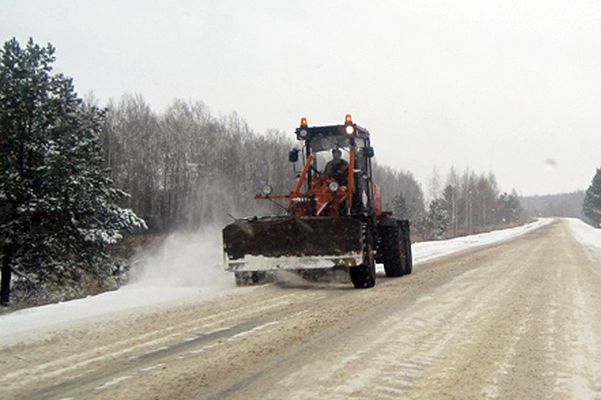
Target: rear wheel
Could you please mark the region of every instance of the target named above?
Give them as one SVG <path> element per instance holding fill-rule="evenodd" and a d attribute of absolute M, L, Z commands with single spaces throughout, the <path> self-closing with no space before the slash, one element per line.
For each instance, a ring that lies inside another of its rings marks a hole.
<path fill-rule="evenodd" d="M 381 243 L 380 249 L 382 254 L 382 259 L 385 271 L 387 277 L 399 277 L 403 275 L 405 271 L 403 264 L 403 260 L 401 256 L 401 235 L 400 228 L 395 220 L 383 222 L 380 227 Z"/>
<path fill-rule="evenodd" d="M 266 273 L 262 271 L 237 271 L 239 272 L 234 272 L 235 276 L 236 286 L 251 286 L 256 284 L 260 284 L 264 282 L 266 277 Z"/>
<path fill-rule="evenodd" d="M 380 248 L 385 271 L 387 277 L 399 277 L 412 272 L 412 260 L 409 221 L 405 220 L 396 221 L 398 220 L 389 219 L 381 223 L 379 229 L 381 237 L 381 244 Z"/>
<path fill-rule="evenodd" d="M 401 258 L 402 258 L 404 274 L 408 275 L 412 273 L 412 269 L 413 265 L 411 244 L 410 233 L 409 221 L 405 220 L 399 221 L 401 237 L 400 248 L 401 246 Z"/>

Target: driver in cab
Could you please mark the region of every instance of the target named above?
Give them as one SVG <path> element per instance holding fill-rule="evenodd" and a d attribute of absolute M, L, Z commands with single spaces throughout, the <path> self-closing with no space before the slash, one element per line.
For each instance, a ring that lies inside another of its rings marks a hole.
<path fill-rule="evenodd" d="M 342 159 L 342 153 L 340 149 L 337 148 L 332 150 L 332 154 L 333 158 L 326 165 L 324 169 L 324 176 L 327 178 L 334 178 L 338 184 L 342 186 L 347 184 L 347 180 L 348 162 Z"/>

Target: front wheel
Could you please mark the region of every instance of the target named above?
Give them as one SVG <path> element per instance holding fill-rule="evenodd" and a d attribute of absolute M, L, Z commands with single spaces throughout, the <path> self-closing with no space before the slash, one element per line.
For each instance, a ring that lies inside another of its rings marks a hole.
<path fill-rule="evenodd" d="M 375 286 L 376 279 L 376 275 L 373 240 L 371 233 L 366 230 L 365 239 L 366 246 L 365 247 L 362 265 L 351 267 L 349 269 L 351 280 L 355 288 L 361 289 L 366 288 L 371 288 Z"/>
<path fill-rule="evenodd" d="M 364 288 L 371 288 L 375 286 L 376 276 L 375 265 L 367 266 L 369 265 L 358 265 L 360 266 L 352 267 L 349 269 L 352 282 L 355 288 L 361 289 Z"/>
<path fill-rule="evenodd" d="M 266 277 L 266 273 L 262 271 L 237 271 L 239 272 L 234 272 L 235 276 L 236 286 L 251 286 L 256 284 L 260 284 L 264 282 Z"/>

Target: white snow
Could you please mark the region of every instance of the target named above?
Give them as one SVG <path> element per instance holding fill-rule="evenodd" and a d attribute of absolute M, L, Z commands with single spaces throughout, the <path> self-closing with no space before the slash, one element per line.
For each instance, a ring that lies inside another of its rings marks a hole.
<path fill-rule="evenodd" d="M 418 264 L 429 260 L 472 248 L 500 242 L 519 236 L 539 228 L 552 222 L 553 218 L 541 218 L 534 222 L 513 228 L 506 229 L 473 235 L 438 241 L 419 242 L 412 245 L 414 264 Z"/>
<path fill-rule="evenodd" d="M 0 342 L 27 332 L 32 333 L 55 328 L 59 325 L 113 315 L 120 312 L 131 311 L 136 308 L 201 297 L 211 297 L 235 289 L 232 275 L 222 270 L 222 250 L 219 231 L 212 229 L 204 233 L 192 234 L 178 234 L 170 236 L 155 254 L 147 255 L 132 270 L 131 278 L 132 282 L 118 290 L 76 300 L 25 309 L 0 316 Z M 535 222 L 515 228 L 501 230 L 447 240 L 416 243 L 412 246 L 415 265 L 420 263 L 467 249 L 499 242 L 518 236 L 550 223 L 553 219 L 540 219 Z"/>
<path fill-rule="evenodd" d="M 575 238 L 583 245 L 590 249 L 597 254 L 601 255 L 601 228 L 595 228 L 579 219 L 572 218 L 567 219 L 572 232 Z"/>

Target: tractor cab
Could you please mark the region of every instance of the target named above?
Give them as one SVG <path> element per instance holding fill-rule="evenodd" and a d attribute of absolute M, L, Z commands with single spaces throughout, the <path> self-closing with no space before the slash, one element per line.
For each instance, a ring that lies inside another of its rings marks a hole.
<path fill-rule="evenodd" d="M 302 149 L 295 149 L 290 152 L 290 161 L 294 163 L 296 172 L 296 164 L 299 160 L 299 153 L 302 153 L 303 168 L 298 174 L 299 178 L 295 190 L 291 195 L 288 209 L 291 216 L 329 216 L 358 215 L 369 216 L 381 213 L 378 187 L 372 181 L 372 170 L 371 159 L 375 153 L 371 146 L 369 132 L 365 129 L 353 123 L 351 115 L 346 115 L 344 124 L 325 126 L 309 127 L 306 118 L 302 118 L 300 126 L 295 130 L 296 138 L 303 143 Z"/>

